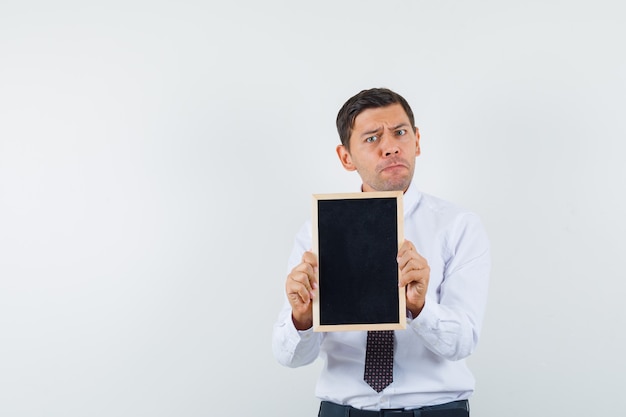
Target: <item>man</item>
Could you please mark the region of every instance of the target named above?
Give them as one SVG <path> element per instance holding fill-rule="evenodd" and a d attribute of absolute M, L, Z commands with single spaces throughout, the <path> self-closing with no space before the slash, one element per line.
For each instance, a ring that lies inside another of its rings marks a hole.
<path fill-rule="evenodd" d="M 336 151 L 343 167 L 349 171 L 356 171 L 362 179 L 362 192 L 402 190 L 404 194 L 404 234 L 406 238 L 398 252 L 399 285 L 406 288 L 407 329 L 394 331 L 393 381 L 379 392 L 363 380 L 368 332 L 360 331 L 334 332 L 312 332 L 312 303 L 317 287 L 317 256 L 310 251 L 312 239 L 311 223 L 307 221 L 298 234 L 289 264 L 285 288 L 287 299 L 274 327 L 273 350 L 278 363 L 291 367 L 303 366 L 320 357 L 326 361 L 317 384 L 316 395 L 321 400 L 320 417 L 435 416 L 442 417 L 469 416 L 468 400 L 474 390 L 474 379 L 464 361 L 474 350 L 478 341 L 486 303 L 490 265 L 489 241 L 477 216 L 450 203 L 420 192 L 412 181 L 416 159 L 420 154 L 420 137 L 411 108 L 404 98 L 389 89 L 371 89 L 362 91 L 347 101 L 337 115 L 337 127 L 341 142 Z"/>

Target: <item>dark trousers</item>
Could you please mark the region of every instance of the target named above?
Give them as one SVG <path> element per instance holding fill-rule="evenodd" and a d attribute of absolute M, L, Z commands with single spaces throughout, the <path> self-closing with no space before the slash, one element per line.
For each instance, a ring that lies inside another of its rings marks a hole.
<path fill-rule="evenodd" d="M 318 417 L 469 417 L 469 404 L 467 400 L 462 400 L 433 406 L 428 406 L 417 409 L 406 410 L 400 409 L 393 409 L 374 411 L 361 410 L 348 406 L 339 405 L 331 402 L 322 401 L 318 415 Z"/>

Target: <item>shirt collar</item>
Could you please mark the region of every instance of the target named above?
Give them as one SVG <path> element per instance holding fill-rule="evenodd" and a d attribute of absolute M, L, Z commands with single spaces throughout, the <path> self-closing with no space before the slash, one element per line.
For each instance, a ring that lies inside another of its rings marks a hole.
<path fill-rule="evenodd" d="M 407 190 L 404 194 L 403 199 L 403 210 L 405 216 L 414 210 L 417 206 L 422 197 L 422 193 L 418 189 L 416 185 L 412 181 Z"/>

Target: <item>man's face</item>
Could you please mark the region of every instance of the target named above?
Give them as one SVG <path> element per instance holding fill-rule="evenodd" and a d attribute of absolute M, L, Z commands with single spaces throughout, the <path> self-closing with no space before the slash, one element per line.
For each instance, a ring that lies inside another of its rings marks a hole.
<path fill-rule="evenodd" d="M 346 170 L 358 172 L 363 182 L 363 191 L 406 191 L 412 179 L 415 165 L 415 158 L 420 155 L 419 140 L 419 131 L 413 130 L 408 117 L 400 104 L 394 104 L 384 107 L 367 109 L 361 112 L 355 119 L 352 133 L 349 140 L 350 150 L 341 144 L 337 148 L 337 152 L 342 164 Z"/>

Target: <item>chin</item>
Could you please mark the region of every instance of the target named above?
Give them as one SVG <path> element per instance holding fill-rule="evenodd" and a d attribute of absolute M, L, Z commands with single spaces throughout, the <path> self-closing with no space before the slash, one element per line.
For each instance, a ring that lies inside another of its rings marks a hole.
<path fill-rule="evenodd" d="M 408 187 L 408 182 L 406 185 L 404 183 L 400 184 L 385 184 L 381 186 L 376 188 L 372 187 L 371 188 L 376 191 L 400 191 L 405 192 Z"/>
<path fill-rule="evenodd" d="M 404 181 L 399 181 L 389 182 L 385 183 L 383 187 L 385 189 L 381 191 L 406 191 L 410 183 L 410 180 L 402 180 Z"/>
<path fill-rule="evenodd" d="M 377 178 L 376 181 L 368 182 L 363 181 L 363 190 L 374 191 L 406 191 L 411 183 L 411 178 L 400 178 L 386 179 Z"/>

